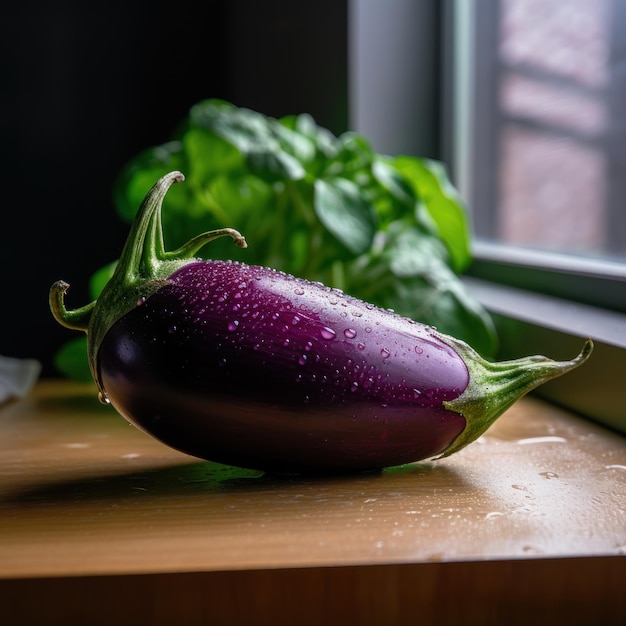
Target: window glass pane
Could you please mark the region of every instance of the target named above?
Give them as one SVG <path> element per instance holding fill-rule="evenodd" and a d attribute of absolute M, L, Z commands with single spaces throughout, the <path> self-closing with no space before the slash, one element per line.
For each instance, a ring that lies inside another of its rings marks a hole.
<path fill-rule="evenodd" d="M 465 18 L 462 28 L 470 29 L 471 72 L 473 78 L 468 96 L 474 109 L 468 129 L 467 175 L 470 189 L 461 189 L 474 213 L 476 234 L 479 239 L 565 253 L 626 260 L 626 41 L 623 36 L 626 16 L 626 0 L 474 0 L 471 10 L 461 10 L 455 19 Z"/>

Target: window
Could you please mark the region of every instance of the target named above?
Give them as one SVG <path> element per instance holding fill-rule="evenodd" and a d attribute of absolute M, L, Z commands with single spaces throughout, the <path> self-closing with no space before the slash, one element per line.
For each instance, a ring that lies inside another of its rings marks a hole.
<path fill-rule="evenodd" d="M 622 209 L 626 193 L 621 171 L 626 160 L 625 129 L 621 128 L 626 117 L 626 75 L 623 71 L 626 49 L 619 51 L 623 37 L 620 26 L 626 16 L 626 3 L 621 0 L 572 0 L 565 3 L 542 0 L 484 0 L 465 4 L 471 26 L 459 23 L 458 28 L 471 28 L 474 86 L 471 154 L 475 163 L 469 197 L 475 212 L 477 234 L 483 238 L 521 246 L 596 257 L 626 259 L 626 214 Z"/>
<path fill-rule="evenodd" d="M 547 0 L 480 0 L 450 3 L 448 41 L 454 50 L 451 65 L 455 118 L 451 125 L 454 138 L 451 156 L 459 186 L 472 211 L 477 244 L 477 272 L 499 282 L 508 282 L 615 310 L 626 311 L 626 108 L 626 51 L 620 29 L 626 18 L 626 0 L 573 0 L 564 4 Z"/>

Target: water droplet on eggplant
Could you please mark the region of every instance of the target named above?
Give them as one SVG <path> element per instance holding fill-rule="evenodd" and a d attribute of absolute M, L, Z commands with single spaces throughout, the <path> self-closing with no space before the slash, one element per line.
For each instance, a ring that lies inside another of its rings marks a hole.
<path fill-rule="evenodd" d="M 336 336 L 336 332 L 332 329 L 328 327 L 322 327 L 320 330 L 321 337 L 327 340 L 331 340 L 335 338 Z"/>

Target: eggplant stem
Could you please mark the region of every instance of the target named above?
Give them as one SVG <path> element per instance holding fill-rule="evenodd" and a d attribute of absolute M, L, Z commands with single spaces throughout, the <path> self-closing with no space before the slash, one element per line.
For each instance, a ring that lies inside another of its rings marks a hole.
<path fill-rule="evenodd" d="M 148 193 L 143 201 L 133 222 L 128 238 L 120 256 L 116 269 L 116 279 L 120 279 L 127 285 L 134 283 L 143 268 L 150 272 L 158 265 L 164 254 L 164 247 L 161 223 L 161 207 L 163 199 L 173 183 L 184 181 L 184 175 L 178 171 L 173 171 L 159 179 Z"/>
<path fill-rule="evenodd" d="M 466 446 L 484 433 L 495 420 L 520 398 L 538 386 L 578 367 L 588 359 L 593 349 L 593 343 L 590 337 L 586 340 L 579 354 L 569 361 L 556 361 L 544 356 L 539 355 L 492 363 L 479 356 L 464 342 L 448 337 L 448 341 L 467 363 L 470 374 L 470 383 L 462 395 L 455 399 L 443 403 L 446 409 L 463 415 L 466 420 L 466 426 L 462 433 L 442 452 L 441 457 L 446 457 Z M 492 395 L 497 401 L 485 402 L 485 392 Z"/>
<path fill-rule="evenodd" d="M 149 191 L 138 210 L 131 227 L 130 232 L 113 273 L 97 300 L 79 309 L 68 310 L 65 305 L 65 294 L 70 285 L 59 280 L 50 288 L 49 303 L 54 318 L 62 325 L 71 329 L 83 331 L 88 334 L 88 359 L 95 380 L 99 385 L 96 367 L 96 356 L 101 342 L 108 330 L 114 322 L 161 287 L 172 273 L 185 264 L 204 245 L 220 237 L 230 236 L 236 245 L 242 248 L 248 247 L 245 238 L 237 231 L 231 228 L 224 228 L 205 232 L 193 238 L 178 249 L 170 252 L 165 250 L 161 213 L 163 199 L 173 183 L 185 181 L 184 175 L 177 170 L 164 175 Z"/>

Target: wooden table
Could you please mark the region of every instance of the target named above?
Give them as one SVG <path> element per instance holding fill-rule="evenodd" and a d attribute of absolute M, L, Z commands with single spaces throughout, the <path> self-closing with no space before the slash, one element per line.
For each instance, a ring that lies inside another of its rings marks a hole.
<path fill-rule="evenodd" d="M 169 449 L 127 424 L 112 408 L 98 404 L 93 385 L 43 380 L 29 397 L 0 407 L 0 605 L 12 624 L 326 624 L 465 623 L 488 624 L 556 623 L 625 624 L 626 616 L 626 439 L 529 396 L 514 406 L 478 441 L 448 459 L 409 465 L 372 474 L 330 477 L 281 477 L 203 462 Z"/>

